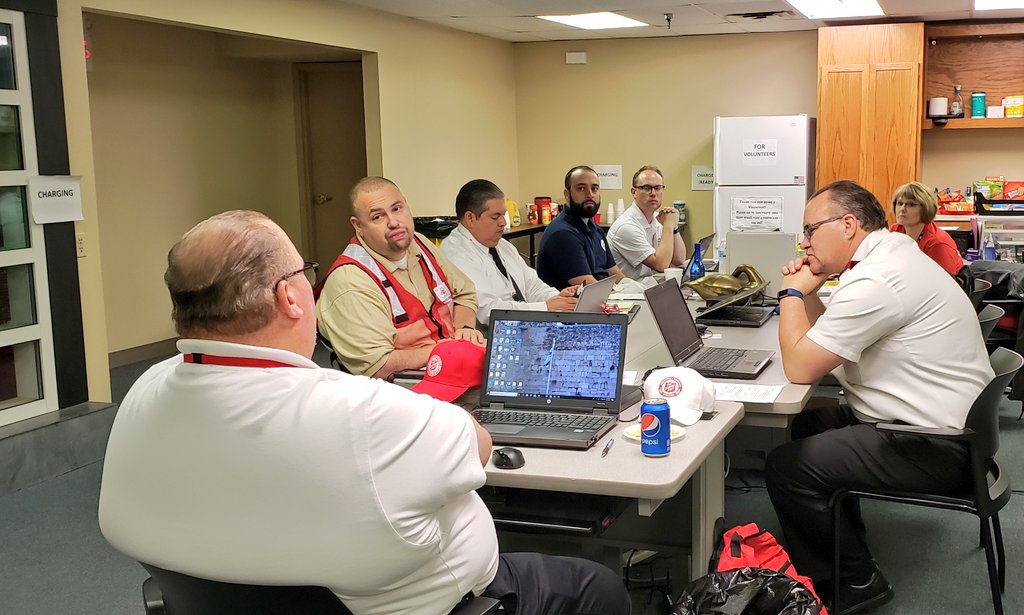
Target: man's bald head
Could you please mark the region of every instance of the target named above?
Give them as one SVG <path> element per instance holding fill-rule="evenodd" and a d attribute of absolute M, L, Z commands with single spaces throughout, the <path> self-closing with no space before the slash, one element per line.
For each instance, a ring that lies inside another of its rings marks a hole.
<path fill-rule="evenodd" d="M 266 216 L 254 211 L 235 210 L 216 215 L 196 225 L 175 244 L 168 254 L 168 266 L 164 278 L 172 300 L 172 315 L 177 333 L 184 337 L 235 336 L 250 334 L 260 330 L 273 320 L 275 312 L 274 298 L 275 282 L 288 272 L 288 259 L 293 248 L 284 232 Z"/>

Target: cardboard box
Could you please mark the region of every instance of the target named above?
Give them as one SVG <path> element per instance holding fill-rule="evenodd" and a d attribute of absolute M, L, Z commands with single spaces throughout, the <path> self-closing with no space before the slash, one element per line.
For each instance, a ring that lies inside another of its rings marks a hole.
<path fill-rule="evenodd" d="M 1024 201 L 1024 181 L 1005 181 L 1003 184 L 1003 197 L 1004 199 Z"/>
<path fill-rule="evenodd" d="M 989 200 L 998 200 L 1003 199 L 1004 182 L 993 180 L 979 180 L 974 183 L 974 188 L 975 194 L 980 194 Z"/>

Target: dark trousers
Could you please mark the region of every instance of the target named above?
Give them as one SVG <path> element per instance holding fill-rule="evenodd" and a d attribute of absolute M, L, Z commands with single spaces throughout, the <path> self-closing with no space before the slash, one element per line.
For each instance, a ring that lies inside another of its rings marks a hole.
<path fill-rule="evenodd" d="M 499 555 L 499 564 L 496 576 L 483 595 L 499 600 L 508 615 L 630 615 L 631 602 L 620 575 L 600 564 L 584 559 L 543 555 L 535 553 L 510 553 Z"/>
<path fill-rule="evenodd" d="M 767 489 L 785 535 L 787 549 L 797 570 L 819 582 L 832 577 L 833 545 L 829 499 L 840 488 L 856 488 L 918 491 L 941 494 L 964 490 L 969 482 L 969 463 L 965 445 L 949 441 L 931 441 L 915 436 L 889 434 L 876 430 L 872 424 L 861 423 L 847 406 L 832 401 L 831 405 L 805 410 L 795 418 L 792 428 L 792 441 L 773 450 L 767 457 L 765 475 Z M 875 569 L 867 546 L 858 501 L 854 498 L 846 498 L 841 525 L 841 578 L 862 579 Z"/>

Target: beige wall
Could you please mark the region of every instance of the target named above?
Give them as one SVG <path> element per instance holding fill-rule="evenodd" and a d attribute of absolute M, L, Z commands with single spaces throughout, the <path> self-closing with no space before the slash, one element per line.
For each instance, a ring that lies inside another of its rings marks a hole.
<path fill-rule="evenodd" d="M 95 53 L 88 78 L 96 174 L 97 208 L 109 352 L 117 351 L 176 336 L 169 317 L 170 304 L 162 279 L 168 248 L 197 221 L 230 208 L 250 208 L 269 214 L 297 238 L 298 184 L 291 105 L 293 101 L 289 66 L 226 58 L 220 52 L 220 37 L 216 33 L 93 14 L 90 19 Z"/>
<path fill-rule="evenodd" d="M 514 186 L 518 181 L 512 44 L 346 6 L 330 0 L 248 0 L 243 11 L 235 0 L 58 0 L 58 23 L 72 174 L 83 175 L 83 205 L 86 219 L 77 226 L 90 248 L 88 256 L 79 260 L 90 398 L 97 401 L 109 399 L 108 352 L 118 349 L 112 344 L 153 342 L 166 337 L 166 325 L 139 332 L 118 331 L 119 321 L 108 327 L 109 307 L 123 298 L 106 297 L 108 277 L 124 275 L 106 268 L 115 258 L 104 258 L 104 238 L 118 232 L 103 225 L 116 223 L 101 213 L 104 187 L 135 181 L 110 160 L 98 160 L 108 149 L 107 136 L 91 125 L 89 85 L 81 50 L 83 10 L 225 31 L 251 34 L 361 50 L 374 54 L 367 64 L 375 69 L 368 82 L 368 124 L 379 122 L 380 134 L 368 134 L 371 168 L 378 159 L 381 170 L 400 184 L 418 214 L 448 213 L 458 187 L 471 176 L 491 177 L 500 184 Z M 266 103 L 275 134 L 264 139 L 278 142 L 294 130 L 288 107 L 276 93 L 281 82 L 276 79 Z M 171 169 L 152 180 L 158 186 L 170 185 L 174 176 Z M 201 179 L 193 188 L 209 190 L 211 180 L 195 167 Z M 292 191 L 282 181 L 275 189 L 276 198 L 286 198 Z M 281 220 L 288 226 L 298 225 L 298 212 L 281 211 L 278 216 L 293 215 L 293 220 Z M 165 256 L 168 247 L 153 239 L 151 251 Z M 141 128 L 122 121 L 117 129 L 128 134 Z M 148 155 L 145 150 L 121 151 L 120 157 Z M 96 164 L 103 164 L 102 186 L 97 184 Z M 136 280 L 154 272 L 138 269 L 132 271 Z M 103 41 L 93 36 L 94 51 L 100 54 Z M 194 92 L 197 104 L 202 100 L 202 92 Z M 276 169 L 285 176 L 289 169 Z M 162 299 L 154 299 L 152 310 Z"/>
<path fill-rule="evenodd" d="M 923 131 L 922 146 L 922 182 L 932 187 L 963 189 L 971 183 L 988 175 L 1003 175 L 1007 180 L 1024 182 L 1024 129 L 1012 129 L 953 130 L 947 131 L 940 129 Z M 889 196 L 877 195 L 884 200 Z"/>
<path fill-rule="evenodd" d="M 602 190 L 603 202 L 622 197 L 630 204 L 629 183 L 633 172 L 643 164 L 656 164 L 664 172 L 667 187 L 664 200 L 685 200 L 688 204 L 691 238 L 712 230 L 712 192 L 691 192 L 691 165 L 712 165 L 712 133 L 714 116 L 815 114 L 817 33 L 812 32 L 708 36 L 649 39 L 518 44 L 515 49 L 520 181 L 519 194 L 521 202 L 543 194 L 562 199 L 564 172 L 576 164 L 622 164 L 624 191 Z M 587 51 L 587 65 L 565 65 L 566 51 Z"/>

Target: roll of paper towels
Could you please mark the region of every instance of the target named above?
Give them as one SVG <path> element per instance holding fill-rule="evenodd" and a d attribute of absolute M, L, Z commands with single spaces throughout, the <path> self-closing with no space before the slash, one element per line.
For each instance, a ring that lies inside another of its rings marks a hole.
<path fill-rule="evenodd" d="M 939 116 L 944 116 L 948 114 L 948 98 L 944 97 L 937 97 L 929 99 L 928 110 L 928 114 L 930 117 Z"/>

